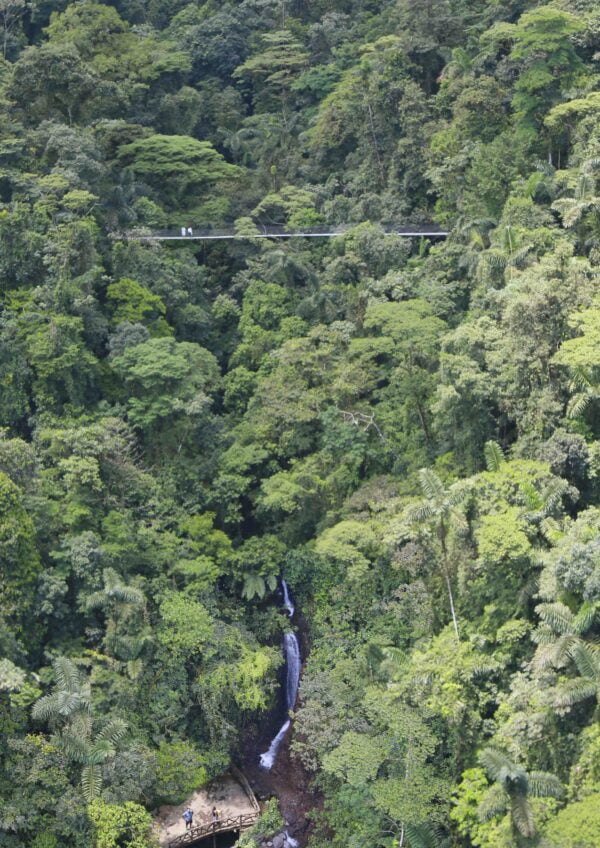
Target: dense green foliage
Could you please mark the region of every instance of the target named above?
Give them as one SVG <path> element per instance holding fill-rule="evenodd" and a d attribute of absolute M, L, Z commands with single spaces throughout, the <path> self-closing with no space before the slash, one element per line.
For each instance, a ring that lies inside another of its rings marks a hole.
<path fill-rule="evenodd" d="M 306 770 L 315 796 L 311 848 L 594 846 L 600 845 L 600 656 L 596 642 L 600 629 L 600 13 L 594 0 L 320 0 L 116 1 L 109 6 L 85 0 L 0 0 L 0 847 L 107 848 L 151 845 L 149 810 L 161 803 L 176 803 L 226 769 L 275 703 L 281 635 L 288 622 L 276 589 L 283 574 L 294 591 L 310 648 L 295 716 L 292 750 Z M 243 234 L 270 223 L 298 226 L 352 224 L 347 234 L 328 240 L 147 244 L 117 237 L 122 230 L 229 224 Z M 446 243 L 420 244 L 385 234 L 380 224 L 432 221 L 452 230 Z"/>

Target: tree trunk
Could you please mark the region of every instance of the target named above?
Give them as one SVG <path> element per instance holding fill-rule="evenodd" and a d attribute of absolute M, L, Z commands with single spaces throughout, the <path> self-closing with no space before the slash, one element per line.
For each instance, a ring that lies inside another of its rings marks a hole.
<path fill-rule="evenodd" d="M 452 590 L 450 577 L 446 566 L 444 566 L 444 574 L 447 585 L 447 588 L 453 624 L 457 640 L 459 642 L 459 634 L 456 613 L 455 615 L 455 610 Z"/>
<path fill-rule="evenodd" d="M 446 542 L 446 527 L 443 518 L 440 524 L 440 537 L 443 559 L 443 567 L 444 577 L 446 581 L 450 607 L 453 623 L 457 641 L 460 641 L 457 620 L 454 603 L 451 581 L 448 568 L 448 560 Z"/>

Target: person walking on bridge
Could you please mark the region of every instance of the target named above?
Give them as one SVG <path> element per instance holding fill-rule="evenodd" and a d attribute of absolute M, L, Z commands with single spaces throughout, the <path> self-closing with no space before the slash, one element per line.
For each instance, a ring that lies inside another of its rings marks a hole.
<path fill-rule="evenodd" d="M 183 814 L 183 817 L 186 823 L 186 830 L 191 829 L 193 822 L 193 810 L 189 807 L 187 807 Z"/>

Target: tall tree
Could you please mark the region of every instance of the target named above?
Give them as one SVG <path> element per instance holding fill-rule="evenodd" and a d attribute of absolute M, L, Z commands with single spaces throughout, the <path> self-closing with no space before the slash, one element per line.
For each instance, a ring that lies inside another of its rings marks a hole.
<path fill-rule="evenodd" d="M 491 748 L 486 748 L 480 754 L 479 759 L 487 774 L 494 784 L 488 791 L 479 808 L 480 816 L 483 821 L 509 812 L 512 824 L 516 832 L 527 838 L 535 836 L 536 829 L 530 803 L 532 797 L 549 797 L 562 798 L 564 791 L 562 784 L 554 775 L 544 772 L 528 772 L 521 766 L 513 762 L 501 751 Z"/>
<path fill-rule="evenodd" d="M 407 513 L 408 521 L 416 523 L 430 523 L 435 529 L 440 548 L 442 572 L 446 585 L 454 630 L 457 640 L 459 639 L 458 623 L 455 608 L 454 595 L 452 586 L 451 563 L 449 551 L 449 535 L 452 527 L 463 527 L 465 523 L 464 518 L 458 507 L 466 496 L 466 490 L 457 486 L 445 488 L 439 477 L 430 469 L 422 469 L 419 474 L 420 483 L 424 498 L 420 503 L 410 507 Z"/>

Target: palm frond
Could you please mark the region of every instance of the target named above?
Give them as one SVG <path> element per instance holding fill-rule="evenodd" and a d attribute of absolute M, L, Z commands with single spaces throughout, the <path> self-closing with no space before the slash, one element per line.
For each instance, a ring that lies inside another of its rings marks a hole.
<path fill-rule="evenodd" d="M 428 500 L 437 501 L 442 500 L 445 496 L 445 491 L 444 486 L 437 474 L 430 469 L 424 468 L 419 471 L 420 483 L 423 493 Z"/>
<path fill-rule="evenodd" d="M 420 824 L 405 823 L 405 835 L 409 848 L 444 848 L 448 843 L 441 831 L 430 823 L 427 822 Z"/>
<path fill-rule="evenodd" d="M 89 706 L 89 702 L 78 692 L 68 692 L 60 691 L 56 693 L 56 702 L 58 715 L 64 718 L 68 718 L 80 710 L 86 710 Z"/>
<path fill-rule="evenodd" d="M 142 659 L 136 659 L 127 661 L 126 666 L 127 676 L 132 680 L 137 680 L 140 676 L 144 668 L 144 663 Z"/>
<path fill-rule="evenodd" d="M 484 456 L 487 470 L 491 472 L 497 472 L 505 461 L 504 453 L 499 445 L 493 441 L 487 441 L 484 447 Z"/>
<path fill-rule="evenodd" d="M 424 501 L 421 503 L 409 506 L 406 511 L 405 516 L 408 523 L 421 523 L 429 520 L 435 516 L 435 510 L 431 505 Z"/>
<path fill-rule="evenodd" d="M 90 611 L 97 608 L 101 608 L 105 603 L 106 599 L 104 591 L 96 591 L 87 596 L 85 600 L 85 610 Z"/>
<path fill-rule="evenodd" d="M 77 711 L 72 717 L 68 729 L 72 733 L 77 735 L 83 739 L 89 739 L 92 731 L 92 718 L 90 713 L 82 711 Z"/>
<path fill-rule="evenodd" d="M 137 588 L 121 583 L 107 591 L 107 596 L 123 604 L 127 604 L 135 606 L 139 606 L 143 605 L 145 599 L 143 593 Z"/>
<path fill-rule="evenodd" d="M 560 602 L 541 604 L 535 608 L 541 620 L 557 634 L 572 634 L 574 631 L 574 616 L 570 609 L 565 605 Z"/>
<path fill-rule="evenodd" d="M 600 684 L 600 664 L 598 654 L 592 647 L 578 640 L 569 650 L 569 655 L 575 664 L 581 676 L 582 677 L 596 682 L 597 685 Z"/>
<path fill-rule="evenodd" d="M 479 760 L 486 773 L 490 779 L 495 780 L 501 779 L 504 774 L 512 772 L 515 767 L 514 763 L 509 759 L 507 755 L 495 748 L 487 747 L 482 750 L 479 754 Z"/>
<path fill-rule="evenodd" d="M 454 507 L 463 502 L 467 496 L 468 490 L 464 485 L 457 483 L 448 490 L 446 501 L 449 506 Z"/>
<path fill-rule="evenodd" d="M 510 798 L 507 792 L 498 784 L 493 784 L 485 793 L 477 811 L 478 817 L 482 822 L 488 821 L 498 816 L 506 814 L 510 806 Z"/>
<path fill-rule="evenodd" d="M 87 741 L 74 733 L 66 731 L 59 736 L 59 743 L 61 748 L 69 759 L 81 764 L 87 763 L 90 750 Z"/>
<path fill-rule="evenodd" d="M 591 378 L 587 369 L 580 365 L 577 365 L 570 369 L 571 377 L 570 391 L 592 389 L 593 385 Z"/>
<path fill-rule="evenodd" d="M 533 659 L 534 668 L 541 670 L 550 667 L 556 668 L 564 665 L 570 657 L 570 653 L 572 646 L 578 639 L 576 636 L 568 635 L 558 638 L 554 637 L 550 643 L 540 644 Z"/>
<path fill-rule="evenodd" d="M 543 494 L 544 503 L 543 512 L 543 516 L 548 516 L 561 505 L 562 499 L 569 489 L 569 485 L 566 480 L 558 479 L 551 482 L 545 490 Z"/>
<path fill-rule="evenodd" d="M 567 417 L 571 419 L 579 417 L 586 409 L 594 398 L 594 395 L 588 390 L 575 393 L 570 399 L 567 405 L 566 413 Z"/>
<path fill-rule="evenodd" d="M 517 250 L 513 253 L 507 263 L 512 266 L 517 267 L 521 266 L 525 260 L 533 250 L 533 245 L 525 245 Z"/>
<path fill-rule="evenodd" d="M 32 717 L 38 721 L 48 721 L 59 716 L 58 698 L 57 693 L 51 693 L 40 698 L 32 707 Z"/>
<path fill-rule="evenodd" d="M 598 618 L 598 605 L 593 602 L 585 602 L 579 610 L 576 615 L 573 622 L 573 628 L 576 633 L 583 635 L 594 625 Z"/>
<path fill-rule="evenodd" d="M 531 809 L 526 796 L 520 794 L 516 794 L 511 797 L 511 815 L 514 825 L 521 835 L 527 838 L 534 836 L 535 832 L 535 826 Z"/>
<path fill-rule="evenodd" d="M 128 723 L 121 719 L 112 719 L 98 734 L 95 741 L 103 741 L 108 740 L 116 748 L 122 740 L 127 734 L 129 730 Z"/>
<path fill-rule="evenodd" d="M 102 786 L 102 778 L 100 766 L 93 764 L 85 766 L 82 770 L 81 781 L 83 794 L 86 801 L 90 802 L 99 796 Z"/>
<path fill-rule="evenodd" d="M 564 683 L 556 689 L 554 697 L 554 705 L 559 708 L 570 708 L 579 703 L 598 694 L 598 684 L 587 679 L 581 678 L 577 678 Z"/>
<path fill-rule="evenodd" d="M 551 773 L 534 771 L 528 773 L 529 792 L 534 797 L 547 797 L 562 798 L 564 795 L 564 787 L 558 778 Z"/>
<path fill-rule="evenodd" d="M 87 754 L 85 762 L 92 765 L 99 765 L 116 755 L 116 749 L 110 740 L 98 740 L 93 745 Z"/>
<path fill-rule="evenodd" d="M 82 675 L 73 662 L 68 658 L 60 655 L 53 660 L 52 665 L 57 685 L 61 689 L 73 692 L 81 688 L 82 682 Z"/>
<path fill-rule="evenodd" d="M 544 623 L 542 623 L 531 633 L 531 638 L 534 643 L 540 646 L 554 645 L 557 639 L 557 634 L 553 629 Z"/>

